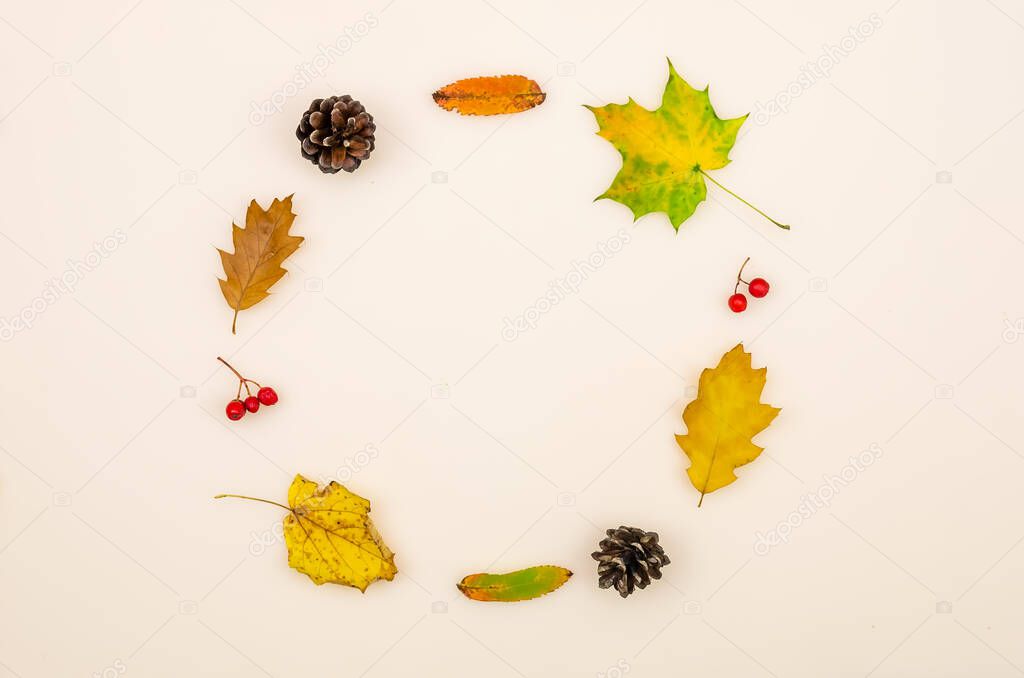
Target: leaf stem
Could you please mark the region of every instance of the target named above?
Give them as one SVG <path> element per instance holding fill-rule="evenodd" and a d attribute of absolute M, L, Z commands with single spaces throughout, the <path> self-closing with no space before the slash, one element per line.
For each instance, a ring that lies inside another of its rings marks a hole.
<path fill-rule="evenodd" d="M 232 334 L 236 334 L 236 327 L 237 319 L 239 311 L 236 309 L 234 313 L 232 324 Z"/>
<path fill-rule="evenodd" d="M 234 494 L 219 494 L 213 497 L 214 499 L 229 498 L 236 498 L 269 504 L 276 506 L 290 512 L 294 512 L 291 507 L 269 500 L 242 495 Z"/>
<path fill-rule="evenodd" d="M 695 170 L 707 179 L 756 212 L 778 227 L 785 230 L 790 230 L 790 226 L 781 223 L 770 217 L 764 212 L 723 185 L 698 166 Z"/>

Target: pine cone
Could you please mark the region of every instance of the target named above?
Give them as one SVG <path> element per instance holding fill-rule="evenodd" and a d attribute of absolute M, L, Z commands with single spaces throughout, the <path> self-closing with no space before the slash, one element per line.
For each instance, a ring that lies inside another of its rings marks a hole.
<path fill-rule="evenodd" d="M 334 96 L 324 99 L 315 99 L 303 115 L 295 134 L 301 142 L 302 156 L 319 166 L 323 173 L 335 173 L 341 170 L 352 172 L 359 167 L 362 161 L 368 158 L 374 147 L 375 126 L 372 115 L 367 113 L 361 103 L 346 95 L 340 97 Z"/>
<path fill-rule="evenodd" d="M 661 579 L 661 568 L 671 562 L 658 542 L 658 534 L 632 527 L 620 526 L 619 528 L 606 530 L 607 537 L 599 543 L 600 550 L 592 553 L 592 557 L 598 561 L 599 586 L 603 589 L 614 586 L 623 599 L 634 592 L 634 588 L 644 589 L 650 584 L 652 579 Z"/>

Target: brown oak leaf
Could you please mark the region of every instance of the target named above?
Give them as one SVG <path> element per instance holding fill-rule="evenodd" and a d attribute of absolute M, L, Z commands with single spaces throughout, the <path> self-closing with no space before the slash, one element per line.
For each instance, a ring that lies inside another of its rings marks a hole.
<path fill-rule="evenodd" d="M 219 249 L 226 279 L 218 279 L 224 297 L 231 308 L 235 311 L 232 323 L 232 334 L 236 333 L 237 314 L 268 297 L 270 288 L 287 272 L 281 265 L 301 244 L 305 238 L 288 234 L 296 215 L 292 211 L 292 195 L 282 200 L 274 199 L 268 210 L 264 210 L 255 200 L 251 201 L 246 215 L 245 228 L 232 223 L 232 237 L 235 252 L 230 254 Z"/>

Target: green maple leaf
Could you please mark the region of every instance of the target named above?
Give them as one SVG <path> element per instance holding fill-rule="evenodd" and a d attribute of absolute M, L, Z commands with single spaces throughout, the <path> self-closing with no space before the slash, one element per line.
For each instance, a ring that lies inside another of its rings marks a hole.
<path fill-rule="evenodd" d="M 729 119 L 720 118 L 711 104 L 707 87 L 702 91 L 694 89 L 676 71 L 669 60 L 669 76 L 660 106 L 652 112 L 629 98 L 626 104 L 609 104 L 602 107 L 586 107 L 594 113 L 600 128 L 598 134 L 610 142 L 621 153 L 623 165 L 609 187 L 598 199 L 612 199 L 628 207 L 636 219 L 653 212 L 666 212 L 676 232 L 706 198 L 708 179 L 782 228 L 790 228 L 775 221 L 711 178 L 706 172 L 726 166 L 730 161 L 728 155 L 747 116 Z"/>

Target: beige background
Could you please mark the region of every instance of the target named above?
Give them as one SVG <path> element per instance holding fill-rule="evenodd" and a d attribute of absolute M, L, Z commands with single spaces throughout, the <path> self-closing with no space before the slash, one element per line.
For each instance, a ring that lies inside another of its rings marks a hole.
<path fill-rule="evenodd" d="M 299 4 L 252 0 L 0 3 L 2 201 L 0 319 L 25 314 L 32 328 L 0 330 L 0 678 L 87 676 L 670 676 L 1013 676 L 1024 672 L 1024 505 L 1020 383 L 1024 374 L 1020 160 L 1024 139 L 1024 5 L 1018 0 L 796 2 L 409 0 Z M 633 224 L 621 204 L 594 202 L 620 164 L 582 103 L 660 102 L 667 57 L 729 117 L 789 99 L 785 112 L 752 116 L 719 179 L 794 227 L 785 234 L 716 189 L 677 236 L 659 214 Z M 210 500 L 224 490 L 282 500 L 293 473 L 339 479 L 374 502 L 373 516 L 398 557 L 399 577 L 367 591 L 317 586 L 287 568 L 273 507 Z M 765 399 L 784 411 L 758 440 L 768 451 L 699 510 L 673 438 L 700 371 L 741 339 L 770 374 Z M 264 203 L 293 192 L 303 245 L 271 299 L 241 315 L 237 337 L 215 281 L 230 225 L 253 197 Z M 356 175 L 323 176 L 300 157 L 293 127 L 312 97 L 350 92 L 378 118 L 378 150 Z M 604 529 L 622 523 L 658 531 L 672 560 L 663 581 L 625 601 L 598 588 L 590 554 Z M 461 76 L 518 71 L 542 81 L 550 99 L 538 110 L 508 118 L 462 119 L 435 108 L 429 92 Z M 469 571 L 513 569 L 542 562 L 565 564 L 578 575 L 558 594 L 525 605 L 489 606 L 461 600 L 453 584 Z M 215 355 L 280 390 L 281 404 L 235 425 L 222 416 L 235 385 Z M 737 317 L 724 305 L 738 264 L 748 255 L 773 292 Z M 610 238 L 630 240 L 549 309 L 537 300 Z M 864 21 L 874 29 L 846 55 L 829 50 Z M 503 338 L 503 320 L 535 316 L 535 329 Z M 786 522 L 785 541 L 759 556 L 754 544 Z M 831 75 L 801 79 L 801 68 L 823 57 Z M 855 470 L 848 458 L 871 448 L 872 465 Z M 65 274 L 75 290 L 54 293 L 47 281 Z M 324 65 L 318 46 L 341 45 Z M 253 114 L 263 100 L 281 108 Z"/>

